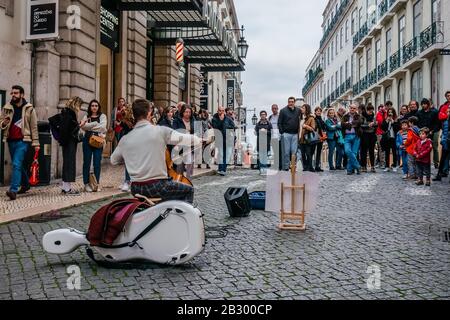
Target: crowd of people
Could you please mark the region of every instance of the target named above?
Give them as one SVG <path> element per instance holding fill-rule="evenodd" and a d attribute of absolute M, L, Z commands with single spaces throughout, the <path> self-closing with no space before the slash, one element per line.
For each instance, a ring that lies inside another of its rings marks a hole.
<path fill-rule="evenodd" d="M 280 111 L 278 105 L 273 105 L 271 115 L 261 110 L 259 122 L 255 126 L 257 141 L 258 167 L 264 176 L 269 165 L 269 154 L 272 149 L 275 160 L 273 164 L 277 169 L 289 171 L 293 155 L 301 162 L 304 171 L 323 172 L 322 157 L 324 145 L 328 146 L 328 167 L 330 171 L 346 170 L 348 175 L 377 172 L 377 167 L 385 172 L 396 172 L 401 169 L 405 180 L 415 180 L 417 185 L 431 185 L 431 164 L 439 171 L 433 180 L 440 181 L 449 175 L 450 145 L 449 125 L 450 119 L 450 92 L 445 93 L 446 102 L 439 108 L 434 107 L 430 100 L 424 98 L 420 103 L 413 101 L 399 108 L 399 115 L 390 101 L 380 106 L 351 104 L 348 110 L 344 107 L 323 109 L 319 106 L 313 110 L 309 104 L 297 105 L 294 97 L 288 98 L 288 105 Z M 182 148 L 175 151 L 182 158 L 175 166 L 177 173 L 191 179 L 195 163 L 200 169 L 204 164 L 209 170 L 212 164 L 217 163 L 219 175 L 226 175 L 228 165 L 234 163 L 233 158 L 236 152 L 236 126 L 234 109 L 219 107 L 217 113 L 211 117 L 208 111 L 182 102 L 176 106 L 157 108 L 153 103 L 142 101 L 129 104 L 121 97 L 109 120 L 98 100 L 91 100 L 86 113 L 79 122 L 79 113 L 84 102 L 76 96 L 68 101 L 62 111 L 49 119 L 52 134 L 62 148 L 63 163 L 61 193 L 68 195 L 79 195 L 79 191 L 72 188 L 76 178 L 78 144 L 82 142 L 83 162 L 83 180 L 85 192 L 100 192 L 101 169 L 104 148 L 107 142 L 112 142 L 113 149 L 121 147 L 121 141 L 137 128 L 136 112 L 147 124 L 183 134 L 190 142 L 181 144 Z M 36 112 L 33 106 L 26 101 L 24 89 L 20 86 L 13 86 L 11 93 L 11 102 L 4 106 L 0 115 L 0 127 L 3 132 L 4 142 L 8 143 L 12 161 L 12 179 L 7 195 L 12 201 L 30 189 L 28 170 L 24 165 L 26 155 L 32 147 L 38 152 L 40 147 Z M 124 181 L 120 188 L 124 192 L 132 191 L 133 176 L 139 175 L 139 164 L 126 165 Z M 162 135 L 170 155 L 180 144 L 166 142 L 167 131 L 156 131 Z M 192 143 L 196 138 L 202 140 L 199 154 Z M 214 147 L 205 151 L 214 140 Z M 137 159 L 140 149 L 133 153 Z M 167 152 L 164 148 L 156 152 Z M 146 113 L 147 103 L 150 111 Z M 152 115 L 147 119 L 147 113 Z"/>
<path fill-rule="evenodd" d="M 80 142 L 83 156 L 82 167 L 84 193 L 100 192 L 101 172 L 104 149 L 108 141 L 115 150 L 122 140 L 134 130 L 137 123 L 133 108 L 124 98 L 120 98 L 117 105 L 112 111 L 112 116 L 109 120 L 98 99 L 90 101 L 85 114 L 81 117 L 80 112 L 84 103 L 79 97 L 72 97 L 65 105 L 61 112 L 48 119 L 53 136 L 62 149 L 62 182 L 61 187 L 63 195 L 81 195 L 80 190 L 74 188 L 77 172 L 77 153 Z M 211 139 L 203 141 L 199 151 L 192 146 L 184 146 L 177 151 L 181 160 L 174 165 L 179 175 L 183 175 L 191 179 L 195 163 L 200 170 L 205 165 L 207 170 L 217 161 L 219 168 L 218 173 L 222 176 L 226 175 L 227 167 L 233 160 L 236 138 L 236 129 L 234 109 L 219 107 L 218 113 L 211 117 L 208 111 L 183 102 L 164 108 L 157 108 L 149 101 L 152 117 L 148 120 L 154 127 L 163 127 L 195 137 L 203 138 L 209 135 Z M 12 162 L 12 172 L 11 185 L 6 195 L 12 200 L 16 200 L 17 196 L 30 191 L 29 176 L 29 169 L 25 158 L 32 146 L 39 153 L 40 147 L 36 109 L 26 101 L 23 87 L 16 85 L 11 89 L 11 102 L 4 106 L 0 115 L 0 124 L 4 139 L 8 144 Z M 132 190 L 132 174 L 126 165 L 124 181 L 119 188 L 126 193 Z M 216 158 L 215 148 L 211 148 L 210 157 L 205 157 L 204 152 L 214 139 L 221 144 Z M 168 145 L 167 149 L 170 153 L 179 146 Z M 200 154 L 199 158 L 194 159 L 196 154 Z M 214 132 L 211 137 L 210 131 Z"/>
<path fill-rule="evenodd" d="M 328 165 L 330 171 L 346 170 L 348 175 L 367 173 L 376 173 L 377 168 L 387 172 L 398 172 L 401 168 L 404 180 L 415 180 L 417 185 L 431 185 L 431 167 L 433 163 L 438 172 L 433 181 L 439 181 L 448 176 L 450 156 L 449 134 L 450 106 L 450 92 L 445 93 L 446 102 L 437 109 L 429 99 L 423 99 L 420 104 L 416 101 L 412 101 L 407 105 L 401 106 L 399 115 L 390 100 L 376 109 L 372 104 L 365 105 L 351 104 L 348 110 L 343 107 L 324 109 L 318 107 L 313 110 L 310 105 L 296 106 L 296 99 L 292 97 L 288 99 L 288 105 L 279 112 L 277 105 L 272 106 L 272 114 L 267 121 L 267 112 L 261 112 L 261 120 L 257 127 L 259 158 L 264 162 L 261 167 L 266 167 L 267 154 L 272 147 L 276 156 L 278 148 L 281 160 L 279 168 L 283 170 L 289 170 L 292 155 L 296 155 L 301 161 L 304 172 L 323 172 L 321 158 L 324 142 L 328 147 Z M 260 141 L 271 141 L 263 149 Z"/>

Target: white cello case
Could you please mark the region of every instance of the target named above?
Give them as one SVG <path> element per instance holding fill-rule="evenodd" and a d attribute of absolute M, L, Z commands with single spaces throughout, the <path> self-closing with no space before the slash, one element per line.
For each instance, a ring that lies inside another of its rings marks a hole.
<path fill-rule="evenodd" d="M 113 244 L 120 245 L 131 242 L 163 213 L 168 212 L 167 217 L 137 242 L 137 246 L 115 249 L 92 247 L 96 252 L 109 262 L 127 262 L 139 260 L 168 265 L 178 265 L 187 263 L 203 251 L 205 244 L 205 235 L 203 215 L 200 210 L 187 203 L 176 201 L 169 201 L 157 205 L 142 212 L 136 214 L 129 219 L 123 231 Z M 45 251 L 54 254 L 69 254 L 81 246 L 90 246 L 85 234 L 73 229 L 62 229 L 47 233 L 42 240 Z"/>

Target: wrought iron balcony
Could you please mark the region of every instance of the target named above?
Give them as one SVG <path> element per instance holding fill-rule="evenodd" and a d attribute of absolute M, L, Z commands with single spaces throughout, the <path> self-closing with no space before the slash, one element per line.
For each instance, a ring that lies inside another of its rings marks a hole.
<path fill-rule="evenodd" d="M 340 21 L 348 6 L 348 5 L 352 3 L 352 1 L 348 0 L 343 0 L 338 10 L 330 23 L 330 24 L 325 31 L 323 36 L 320 42 L 320 47 L 322 48 L 329 36 L 338 24 Z"/>
<path fill-rule="evenodd" d="M 361 93 L 359 86 L 359 82 L 354 85 L 353 86 L 353 91 L 354 95 L 359 95 L 360 91 Z"/>
<path fill-rule="evenodd" d="M 386 60 L 378 66 L 378 80 L 380 80 L 388 75 L 388 61 Z"/>
<path fill-rule="evenodd" d="M 379 4 L 378 9 L 379 13 L 379 17 L 383 17 L 388 11 L 390 7 L 389 4 L 389 0 L 384 0 Z"/>
<path fill-rule="evenodd" d="M 444 39 L 443 33 L 444 27 L 444 22 L 440 21 L 441 22 L 435 22 L 430 26 L 423 31 L 420 35 L 420 51 L 422 52 L 429 48 L 433 45 L 437 43 L 442 43 Z"/>
<path fill-rule="evenodd" d="M 368 24 L 369 23 L 365 22 L 358 32 L 356 34 L 353 39 L 353 44 L 355 48 L 368 33 L 369 33 L 369 29 Z"/>
<path fill-rule="evenodd" d="M 304 87 L 303 88 L 302 93 L 303 91 L 303 96 L 305 96 L 312 86 L 316 81 L 318 77 L 322 74 L 323 70 L 321 66 L 318 66 L 315 70 L 311 70 L 309 71 L 308 80 Z"/>
<path fill-rule="evenodd" d="M 345 83 L 346 91 L 351 89 L 352 87 L 352 79 L 350 78 L 348 78 Z"/>
<path fill-rule="evenodd" d="M 378 79 L 377 74 L 377 68 L 376 68 L 370 72 L 368 76 L 368 85 L 366 86 L 370 87 L 376 84 Z"/>
<path fill-rule="evenodd" d="M 403 47 L 402 62 L 404 64 L 405 64 L 412 59 L 417 56 L 418 52 L 418 37 L 414 38 Z"/>
<path fill-rule="evenodd" d="M 391 73 L 398 69 L 401 65 L 401 56 L 400 51 L 398 51 L 392 55 L 391 56 L 389 59 L 390 65 L 389 72 Z"/>

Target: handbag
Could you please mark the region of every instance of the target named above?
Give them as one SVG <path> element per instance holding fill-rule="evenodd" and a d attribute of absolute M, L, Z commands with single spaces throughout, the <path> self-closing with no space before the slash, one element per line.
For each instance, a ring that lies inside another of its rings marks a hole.
<path fill-rule="evenodd" d="M 314 132 L 310 132 L 305 135 L 305 141 L 309 144 L 316 144 L 320 142 L 320 138 L 319 134 L 315 131 Z"/>
<path fill-rule="evenodd" d="M 91 135 L 91 136 L 89 139 L 89 145 L 94 148 L 99 149 L 103 148 L 105 142 L 105 138 L 95 135 Z"/>
<path fill-rule="evenodd" d="M 83 131 L 78 127 L 76 127 L 72 132 L 72 136 L 77 143 L 79 143 L 83 141 L 84 135 Z"/>

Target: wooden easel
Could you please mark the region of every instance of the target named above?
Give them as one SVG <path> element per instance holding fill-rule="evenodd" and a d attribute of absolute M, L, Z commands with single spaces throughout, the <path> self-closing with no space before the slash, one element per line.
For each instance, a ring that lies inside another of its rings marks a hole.
<path fill-rule="evenodd" d="M 306 185 L 296 185 L 296 170 L 297 172 L 296 156 L 292 156 L 291 165 L 291 186 L 285 186 L 283 182 L 281 185 L 281 222 L 279 225 L 279 230 L 305 231 L 306 229 L 305 219 L 306 211 L 305 207 L 306 205 Z M 301 190 L 303 199 L 302 206 L 302 212 L 300 213 L 295 212 L 296 205 L 295 201 L 297 192 Z M 291 211 L 286 213 L 285 209 L 285 197 L 284 193 L 291 190 Z M 298 223 L 287 223 L 288 220 L 294 221 L 298 221 Z"/>

